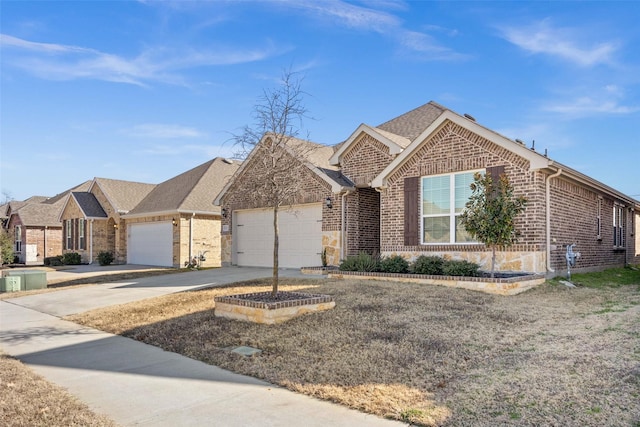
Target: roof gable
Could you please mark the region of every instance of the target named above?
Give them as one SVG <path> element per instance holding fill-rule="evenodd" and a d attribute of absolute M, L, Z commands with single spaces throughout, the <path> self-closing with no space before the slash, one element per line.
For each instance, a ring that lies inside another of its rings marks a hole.
<path fill-rule="evenodd" d="M 72 192 L 71 196 L 75 201 L 78 206 L 81 210 L 86 218 L 108 218 L 106 213 L 93 193 L 85 192 Z"/>
<path fill-rule="evenodd" d="M 351 189 L 353 185 L 336 167 L 330 164 L 329 157 L 335 152 L 333 147 L 291 137 L 290 137 L 284 147 L 287 152 L 293 156 L 301 160 L 306 167 L 330 185 L 333 192 L 337 193 L 346 189 Z M 220 204 L 222 199 L 226 193 L 232 186 L 234 181 L 240 177 L 245 169 L 250 165 L 252 160 L 258 151 L 258 145 L 262 143 L 271 136 L 268 132 L 262 138 L 258 144 L 254 147 L 235 174 L 226 184 L 214 201 L 216 205 Z"/>
<path fill-rule="evenodd" d="M 525 147 L 524 146 L 478 124 L 474 121 L 461 116 L 447 109 L 432 123 L 397 157 L 372 181 L 372 187 L 381 188 L 386 187 L 386 181 L 389 176 L 400 167 L 422 146 L 430 140 L 446 122 L 450 121 L 504 148 L 529 161 L 531 170 L 538 170 L 549 166 L 554 163 L 546 157 Z"/>
<path fill-rule="evenodd" d="M 126 213 L 136 207 L 154 188 L 156 184 L 151 184 L 127 181 L 101 178 L 94 178 L 94 179 L 88 191 L 91 192 L 96 185 L 103 193 L 114 210 L 121 214 Z"/>

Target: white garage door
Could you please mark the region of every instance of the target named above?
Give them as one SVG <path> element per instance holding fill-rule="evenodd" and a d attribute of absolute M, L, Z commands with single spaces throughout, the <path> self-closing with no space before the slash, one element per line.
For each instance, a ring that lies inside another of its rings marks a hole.
<path fill-rule="evenodd" d="M 127 250 L 127 263 L 132 264 L 173 267 L 173 228 L 171 222 L 158 222 L 156 223 L 134 223 L 129 226 L 129 232 Z"/>
<path fill-rule="evenodd" d="M 279 266 L 285 268 L 298 268 L 308 266 L 316 266 L 321 264 L 320 256 L 322 243 L 322 204 L 295 205 L 291 210 L 279 210 Z M 236 263 L 241 266 L 260 266 L 269 267 L 273 265 L 273 210 L 269 209 L 235 211 L 235 223 L 233 236 L 235 241 Z"/>

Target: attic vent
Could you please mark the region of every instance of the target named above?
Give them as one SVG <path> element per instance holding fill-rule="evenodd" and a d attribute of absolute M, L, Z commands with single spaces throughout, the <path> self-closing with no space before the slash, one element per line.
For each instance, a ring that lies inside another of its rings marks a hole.
<path fill-rule="evenodd" d="M 224 158 L 221 160 L 225 163 L 229 164 L 233 164 L 233 161 L 229 159 L 225 158 Z"/>
<path fill-rule="evenodd" d="M 515 141 L 521 145 L 525 145 L 523 141 L 519 139 L 515 139 Z"/>
<path fill-rule="evenodd" d="M 474 117 L 469 114 L 465 113 L 464 116 L 466 118 L 470 120 L 475 122 L 477 120 Z"/>

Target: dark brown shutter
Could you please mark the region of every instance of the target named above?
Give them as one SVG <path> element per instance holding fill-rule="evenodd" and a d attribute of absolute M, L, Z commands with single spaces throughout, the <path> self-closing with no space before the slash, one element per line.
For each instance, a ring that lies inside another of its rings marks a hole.
<path fill-rule="evenodd" d="M 84 239 L 83 237 L 82 245 L 81 249 L 86 250 L 87 234 L 87 222 L 86 218 L 83 222 L 83 233 Z"/>
<path fill-rule="evenodd" d="M 78 223 L 79 221 L 77 217 L 75 220 L 74 218 L 74 223 L 73 230 L 74 228 L 73 245 L 73 249 L 76 250 L 79 248 L 78 240 L 79 238 L 79 227 Z"/>
<path fill-rule="evenodd" d="M 63 242 L 63 249 L 68 249 L 67 238 L 67 220 L 63 220 L 62 222 L 63 226 L 62 230 Z"/>
<path fill-rule="evenodd" d="M 419 243 L 419 177 L 410 177 L 404 179 L 404 246 L 417 246 Z"/>
<path fill-rule="evenodd" d="M 491 176 L 492 184 L 493 188 L 492 195 L 491 193 L 492 198 L 497 197 L 499 190 L 500 176 L 505 173 L 505 168 L 504 164 L 499 166 L 489 167 L 486 168 L 486 173 Z"/>

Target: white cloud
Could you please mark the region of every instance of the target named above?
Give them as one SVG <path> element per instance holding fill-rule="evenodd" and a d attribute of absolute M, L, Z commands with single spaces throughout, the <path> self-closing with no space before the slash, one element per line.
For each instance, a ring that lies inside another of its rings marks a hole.
<path fill-rule="evenodd" d="M 628 114 L 640 111 L 640 107 L 633 107 L 621 105 L 614 99 L 600 99 L 589 96 L 583 96 L 567 101 L 554 103 L 547 105 L 544 110 L 574 116 L 587 116 L 595 114 Z"/>
<path fill-rule="evenodd" d="M 314 13 L 320 16 L 331 18 L 343 26 L 364 31 L 372 31 L 396 40 L 405 52 L 409 52 L 409 56 L 417 59 L 436 60 L 452 60 L 463 59 L 467 56 L 460 54 L 442 45 L 434 38 L 426 33 L 407 29 L 401 19 L 394 15 L 380 9 L 384 8 L 405 10 L 408 5 L 404 2 L 395 1 L 377 2 L 364 2 L 372 7 L 364 7 L 342 1 L 327 0 L 323 1 L 291 0 L 284 3 L 296 8 Z"/>
<path fill-rule="evenodd" d="M 127 135 L 135 137 L 147 138 L 164 139 L 200 138 L 206 136 L 206 134 L 194 128 L 177 125 L 148 123 L 150 124 L 141 124 L 125 130 L 122 132 Z"/>
<path fill-rule="evenodd" d="M 610 41 L 604 42 L 585 42 L 581 40 L 590 36 L 586 31 L 582 32 L 573 29 L 552 27 L 549 19 L 544 20 L 524 27 L 505 27 L 501 28 L 504 38 L 518 47 L 534 54 L 544 54 L 561 58 L 577 65 L 587 67 L 599 64 L 607 64 L 612 62 L 612 58 L 618 47 L 616 43 Z"/>
<path fill-rule="evenodd" d="M 145 85 L 150 82 L 160 82 L 179 85 L 185 84 L 184 79 L 176 71 L 202 66 L 211 66 L 226 65 L 260 61 L 274 55 L 280 54 L 289 48 L 279 48 L 269 41 L 262 48 L 242 49 L 220 46 L 211 47 L 207 50 L 187 49 L 149 48 L 131 59 L 114 54 L 101 52 L 97 50 L 83 47 L 48 43 L 34 42 L 3 34 L 0 37 L 0 45 L 3 49 L 6 62 L 44 79 L 58 80 L 91 79 L 140 85 Z"/>

